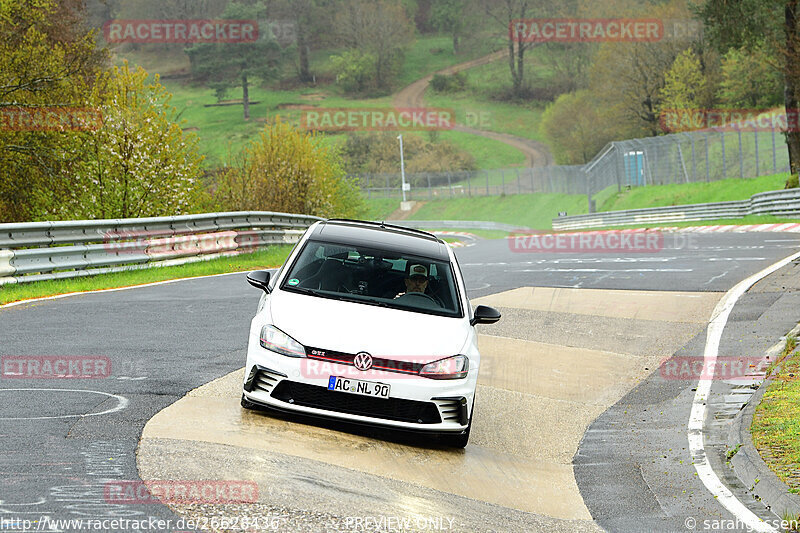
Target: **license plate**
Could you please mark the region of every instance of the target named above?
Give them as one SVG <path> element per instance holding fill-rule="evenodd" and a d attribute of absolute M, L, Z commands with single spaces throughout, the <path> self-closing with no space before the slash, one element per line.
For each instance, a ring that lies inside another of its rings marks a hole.
<path fill-rule="evenodd" d="M 330 376 L 328 386 L 328 390 L 381 398 L 385 399 L 389 398 L 390 386 L 385 384 L 374 382 L 335 376 Z"/>

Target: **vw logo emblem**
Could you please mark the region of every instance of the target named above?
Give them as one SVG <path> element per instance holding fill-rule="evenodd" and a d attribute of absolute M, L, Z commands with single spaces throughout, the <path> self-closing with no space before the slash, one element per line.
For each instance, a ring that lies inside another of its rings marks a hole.
<path fill-rule="evenodd" d="M 354 359 L 354 365 L 357 369 L 361 371 L 365 371 L 369 370 L 372 366 L 373 362 L 372 358 L 370 354 L 366 352 L 359 352 Z"/>

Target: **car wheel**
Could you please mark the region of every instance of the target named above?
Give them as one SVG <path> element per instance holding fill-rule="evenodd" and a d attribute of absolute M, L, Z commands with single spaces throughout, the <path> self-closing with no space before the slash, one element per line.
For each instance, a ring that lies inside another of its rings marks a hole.
<path fill-rule="evenodd" d="M 241 401 L 241 406 L 246 409 L 253 410 L 257 408 L 256 404 L 248 400 L 247 399 L 244 394 L 242 394 Z"/>

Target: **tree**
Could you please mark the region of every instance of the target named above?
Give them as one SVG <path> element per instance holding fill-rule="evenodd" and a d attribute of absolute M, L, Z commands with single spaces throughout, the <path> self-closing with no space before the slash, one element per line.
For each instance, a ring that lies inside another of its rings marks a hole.
<path fill-rule="evenodd" d="M 357 217 L 361 215 L 363 207 L 360 193 L 352 182 L 345 177 L 341 157 L 336 150 L 323 144 L 321 138 L 312 133 L 302 132 L 279 120 L 265 126 L 258 138 L 251 142 L 226 170 L 220 179 L 217 194 L 224 209 L 237 210 L 264 210 L 308 214 L 326 217 Z"/>
<path fill-rule="evenodd" d="M 664 86 L 661 92 L 661 103 L 662 109 L 697 109 L 702 106 L 702 101 L 706 88 L 706 80 L 701 70 L 700 62 L 697 56 L 690 48 L 682 52 L 675 60 L 670 70 L 666 73 Z"/>
<path fill-rule="evenodd" d="M 525 89 L 525 52 L 532 47 L 534 43 L 526 42 L 510 29 L 514 20 L 530 18 L 534 14 L 537 7 L 541 8 L 537 0 L 482 0 L 484 11 L 488 17 L 495 21 L 507 37 L 508 59 L 510 72 L 512 80 L 512 92 L 515 97 L 522 97 Z"/>
<path fill-rule="evenodd" d="M 177 122 L 177 110 L 168 104 L 171 96 L 159 82 L 158 74 L 149 82 L 147 72 L 139 66 L 136 70 L 130 69 L 127 62 L 121 67 L 115 67 L 101 78 L 93 89 L 92 102 L 102 111 L 103 127 L 88 133 L 84 159 L 75 169 L 78 187 L 59 203 L 62 216 L 72 218 L 121 218 L 175 215 L 191 212 L 197 195 L 203 157 L 199 155 L 197 139 L 194 134 L 184 134 Z"/>
<path fill-rule="evenodd" d="M 782 104 L 782 74 L 777 62 L 762 47 L 751 51 L 746 51 L 738 49 L 730 49 L 722 59 L 722 73 L 723 77 L 718 95 L 721 100 L 727 107 L 763 109 L 776 106 Z"/>
<path fill-rule="evenodd" d="M 0 111 L 5 117 L 28 110 L 43 109 L 57 110 L 87 105 L 87 94 L 105 59 L 104 52 L 96 50 L 93 33 L 83 29 L 83 19 L 78 2 L 69 0 L 59 3 L 49 0 L 0 0 Z M 35 131 L 3 124 L 0 128 L 0 222 L 36 220 L 50 216 L 52 206 L 73 188 L 72 167 L 80 157 L 81 131 Z"/>
<path fill-rule="evenodd" d="M 249 86 L 255 76 L 265 80 L 276 76 L 283 53 L 278 43 L 260 31 L 257 42 L 211 43 L 197 44 L 187 50 L 190 60 L 193 74 L 197 77 L 203 77 L 209 81 L 209 85 L 216 90 L 218 97 L 227 90 L 234 87 L 242 87 L 243 118 L 249 121 Z M 232 2 L 225 8 L 223 19 L 250 20 L 264 18 L 265 10 L 263 4 L 249 5 Z"/>
<path fill-rule="evenodd" d="M 387 89 L 402 65 L 406 48 L 413 40 L 413 27 L 402 4 L 396 0 L 345 0 L 336 19 L 340 39 L 348 48 L 357 50 L 374 57 L 374 86 L 379 89 Z"/>
<path fill-rule="evenodd" d="M 599 48 L 590 70 L 590 88 L 604 108 L 616 111 L 612 116 L 619 124 L 621 130 L 629 130 L 636 135 L 657 135 L 662 133 L 659 113 L 664 107 L 662 100 L 666 77 L 679 54 L 690 46 L 702 63 L 704 77 L 715 79 L 714 69 L 718 65 L 695 38 L 687 39 L 664 39 L 653 42 L 605 42 Z M 646 17 L 664 20 L 689 20 L 690 15 L 683 0 L 676 0 L 652 8 Z M 707 96 L 714 91 L 705 90 L 702 106 L 712 105 Z"/>
<path fill-rule="evenodd" d="M 586 163 L 600 151 L 606 143 L 614 139 L 609 134 L 609 130 L 598 126 L 603 124 L 603 120 L 597 111 L 598 104 L 592 97 L 592 93 L 586 89 L 573 93 L 563 94 L 547 107 L 542 117 L 540 128 L 542 132 L 547 138 L 556 160 L 560 164 L 577 165 Z"/>
<path fill-rule="evenodd" d="M 468 28 L 472 27 L 475 19 L 474 6 L 474 0 L 434 0 L 432 4 L 430 21 L 432 25 L 440 31 L 451 35 L 453 43 L 453 53 L 458 55 L 460 46 L 460 40 Z"/>
<path fill-rule="evenodd" d="M 787 113 L 797 117 L 800 100 L 800 0 L 779 0 L 774 1 L 756 0 L 744 0 L 737 2 L 731 2 L 727 0 L 706 0 L 697 8 L 704 21 L 707 33 L 712 41 L 722 53 L 734 48 L 750 51 L 765 47 L 781 59 L 780 64 L 784 86 L 783 104 Z M 786 136 L 791 172 L 796 183 L 800 169 L 800 128 L 795 127 L 786 132 Z"/>

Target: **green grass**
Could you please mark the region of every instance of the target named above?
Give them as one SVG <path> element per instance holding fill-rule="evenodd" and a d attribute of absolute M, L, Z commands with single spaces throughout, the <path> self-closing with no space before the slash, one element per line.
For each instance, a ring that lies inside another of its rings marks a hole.
<path fill-rule="evenodd" d="M 618 193 L 615 188 L 607 189 L 595 196 L 598 211 L 612 211 L 652 207 L 670 206 L 749 199 L 754 193 L 782 189 L 788 174 L 784 173 L 748 179 L 729 179 L 707 183 L 703 182 L 697 183 L 646 186 L 632 188 Z"/>
<path fill-rule="evenodd" d="M 439 138 L 451 142 L 460 149 L 471 154 L 475 158 L 478 170 L 489 170 L 493 169 L 524 166 L 525 160 L 525 155 L 517 149 L 499 141 L 457 131 L 444 131 L 439 133 Z"/>
<path fill-rule="evenodd" d="M 131 286 L 167 280 L 251 270 L 279 266 L 287 258 L 292 246 L 282 245 L 248 254 L 226 258 L 221 258 L 178 266 L 143 269 L 71 279 L 35 282 L 22 284 L 0 286 L 0 305 L 16 301 L 61 294 Z"/>
<path fill-rule="evenodd" d="M 365 198 L 366 212 L 362 215 L 362 219 L 374 221 L 382 221 L 387 219 L 389 215 L 400 207 L 400 200 L 392 198 Z"/>
<path fill-rule="evenodd" d="M 543 112 L 543 107 L 537 103 L 516 104 L 494 101 L 469 92 L 449 94 L 438 94 L 429 89 L 425 94 L 425 104 L 432 107 L 452 108 L 455 112 L 457 123 L 478 129 L 501 133 L 507 133 L 520 137 L 545 143 L 546 140 L 540 131 L 539 125 Z M 468 77 L 471 70 L 466 73 Z"/>
<path fill-rule="evenodd" d="M 552 194 L 523 194 L 519 195 L 478 197 L 467 197 L 444 200 L 427 201 L 409 220 L 470 220 L 493 221 L 537 229 L 550 229 L 552 220 L 561 211 L 566 211 L 571 214 L 584 214 L 587 209 L 585 196 L 579 195 Z"/>
<path fill-rule="evenodd" d="M 404 63 L 395 84 L 400 89 L 428 75 L 453 65 L 468 61 L 483 56 L 492 52 L 492 43 L 488 40 L 480 40 L 477 45 L 467 49 L 462 49 L 458 55 L 453 55 L 452 40 L 449 36 L 418 36 L 406 55 Z"/>
<path fill-rule="evenodd" d="M 756 409 L 751 428 L 754 444 L 768 465 L 783 482 L 787 484 L 792 492 L 800 490 L 800 416 L 800 353 L 796 353 L 785 360 L 774 380 L 768 387 L 761 402 Z"/>

